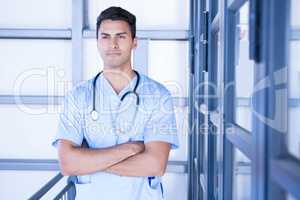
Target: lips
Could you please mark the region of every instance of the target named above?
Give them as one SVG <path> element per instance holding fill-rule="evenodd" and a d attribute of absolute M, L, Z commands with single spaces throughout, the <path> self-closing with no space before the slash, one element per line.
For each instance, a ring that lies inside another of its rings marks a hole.
<path fill-rule="evenodd" d="M 118 56 L 122 54 L 119 52 L 107 52 L 106 55 L 109 56 Z"/>

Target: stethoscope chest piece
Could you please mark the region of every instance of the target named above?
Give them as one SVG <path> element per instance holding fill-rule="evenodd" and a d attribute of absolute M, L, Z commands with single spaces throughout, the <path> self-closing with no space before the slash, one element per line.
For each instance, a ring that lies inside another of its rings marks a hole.
<path fill-rule="evenodd" d="M 95 122 L 98 118 L 98 112 L 95 110 L 94 109 L 91 113 L 91 117 Z"/>
<path fill-rule="evenodd" d="M 96 107 L 95 103 L 96 95 L 96 82 L 98 78 L 102 72 L 101 70 L 96 76 L 93 81 L 93 96 L 91 116 L 92 120 L 96 121 L 99 118 L 98 113 L 95 108 Z M 133 94 L 135 95 L 137 99 L 136 100 L 136 104 L 138 107 L 139 103 L 139 96 L 136 90 L 139 84 L 140 78 L 140 76 L 138 72 L 137 71 L 133 71 L 136 73 L 137 79 L 136 84 L 133 90 L 131 91 L 126 92 L 121 98 L 121 100 L 122 102 L 127 95 Z"/>

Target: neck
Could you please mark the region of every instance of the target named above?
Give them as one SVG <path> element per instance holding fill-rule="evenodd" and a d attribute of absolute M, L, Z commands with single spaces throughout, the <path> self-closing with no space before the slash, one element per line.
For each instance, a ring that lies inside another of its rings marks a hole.
<path fill-rule="evenodd" d="M 104 68 L 103 72 L 104 76 L 108 81 L 117 94 L 124 88 L 128 85 L 130 81 L 134 78 L 135 74 L 131 67 L 127 68 L 123 68 L 125 69 L 119 68 L 113 68 L 115 69 L 108 68 Z"/>

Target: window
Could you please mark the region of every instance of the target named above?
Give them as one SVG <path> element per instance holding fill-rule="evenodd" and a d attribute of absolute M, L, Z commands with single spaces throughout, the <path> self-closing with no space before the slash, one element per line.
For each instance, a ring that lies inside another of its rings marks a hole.
<path fill-rule="evenodd" d="M 1 136 L 6 139 L 0 140 L 0 144 L 1 148 L 0 155 L 1 158 L 28 159 L 53 159 L 57 158 L 57 153 L 55 149 L 51 146 L 51 142 L 53 138 L 57 128 L 58 124 L 58 119 L 59 107 L 54 105 L 8 105 L 2 104 L 0 107 L 0 120 L 3 122 L 1 126 L 2 130 Z"/>
<path fill-rule="evenodd" d="M 253 90 L 253 79 L 254 75 L 253 73 L 254 65 L 253 61 L 249 60 L 249 52 L 248 29 L 248 21 L 249 13 L 248 15 L 249 4 L 250 3 L 246 2 L 237 13 L 236 20 L 237 20 L 235 42 L 236 42 L 235 63 L 236 61 L 235 70 L 235 103 L 236 109 L 235 122 L 242 127 L 250 131 L 251 131 L 251 98 Z"/>
<path fill-rule="evenodd" d="M 0 76 L 1 80 L 0 89 L 0 94 L 19 95 L 62 95 L 71 87 L 71 41 L 62 40 L 31 40 L 27 39 L 22 40 L 4 39 L 0 39 Z"/>
<path fill-rule="evenodd" d="M 25 0 L 27 1 L 19 0 L 7 0 L 1 2 L 0 11 L 0 28 L 13 28 L 40 29 L 47 29 L 51 28 L 60 29 L 66 29 L 71 27 L 72 7 L 72 0 L 63 0 L 65 1 L 57 0 L 42 0 L 44 1 L 36 0 Z"/>
<path fill-rule="evenodd" d="M 188 43 L 184 41 L 150 41 L 149 46 L 149 62 L 148 73 L 151 78 L 153 78 L 166 86 L 170 91 L 174 97 L 188 97 L 188 76 L 189 72 L 188 59 Z"/>
<path fill-rule="evenodd" d="M 189 14 L 189 1 L 177 1 L 167 0 L 163 1 L 157 0 L 148 1 L 144 0 L 131 0 L 127 1 L 113 0 L 108 1 L 106 0 L 88 0 L 88 23 L 91 29 L 96 29 L 96 19 L 100 12 L 105 9 L 111 6 L 119 6 L 123 8 L 128 10 L 136 15 L 137 19 L 137 29 L 141 30 L 150 29 L 155 30 L 167 29 L 171 29 L 176 30 L 181 29 L 188 30 Z M 140 9 L 144 7 L 146 9 Z M 155 10 L 155 14 L 153 13 Z"/>
<path fill-rule="evenodd" d="M 250 200 L 251 198 L 251 161 L 242 153 L 237 149 L 235 149 L 234 152 L 234 158 L 233 185 L 233 199 L 236 200 Z"/>
<path fill-rule="evenodd" d="M 289 65 L 288 69 L 289 73 L 288 72 L 289 79 L 288 77 L 289 83 L 289 96 L 288 107 L 289 105 L 288 114 L 289 121 L 288 128 L 288 148 L 291 154 L 292 154 L 300 159 L 300 135 L 298 119 L 300 115 L 300 61 L 299 57 L 300 47 L 300 37 L 296 37 L 294 38 L 290 38 L 289 43 Z M 290 17 L 291 23 L 290 29 L 292 34 L 300 30 L 299 17 L 299 13 L 295 8 L 300 6 L 299 1 L 292 0 Z"/>

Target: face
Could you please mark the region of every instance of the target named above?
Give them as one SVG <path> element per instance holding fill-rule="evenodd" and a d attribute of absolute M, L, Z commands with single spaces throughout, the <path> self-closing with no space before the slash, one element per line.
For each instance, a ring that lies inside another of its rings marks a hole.
<path fill-rule="evenodd" d="M 131 53 L 134 48 L 136 48 L 137 43 L 136 39 L 132 39 L 129 25 L 127 22 L 120 20 L 105 20 L 101 22 L 98 35 L 97 44 L 98 50 L 103 60 L 105 68 L 121 68 L 125 66 L 131 65 Z"/>

